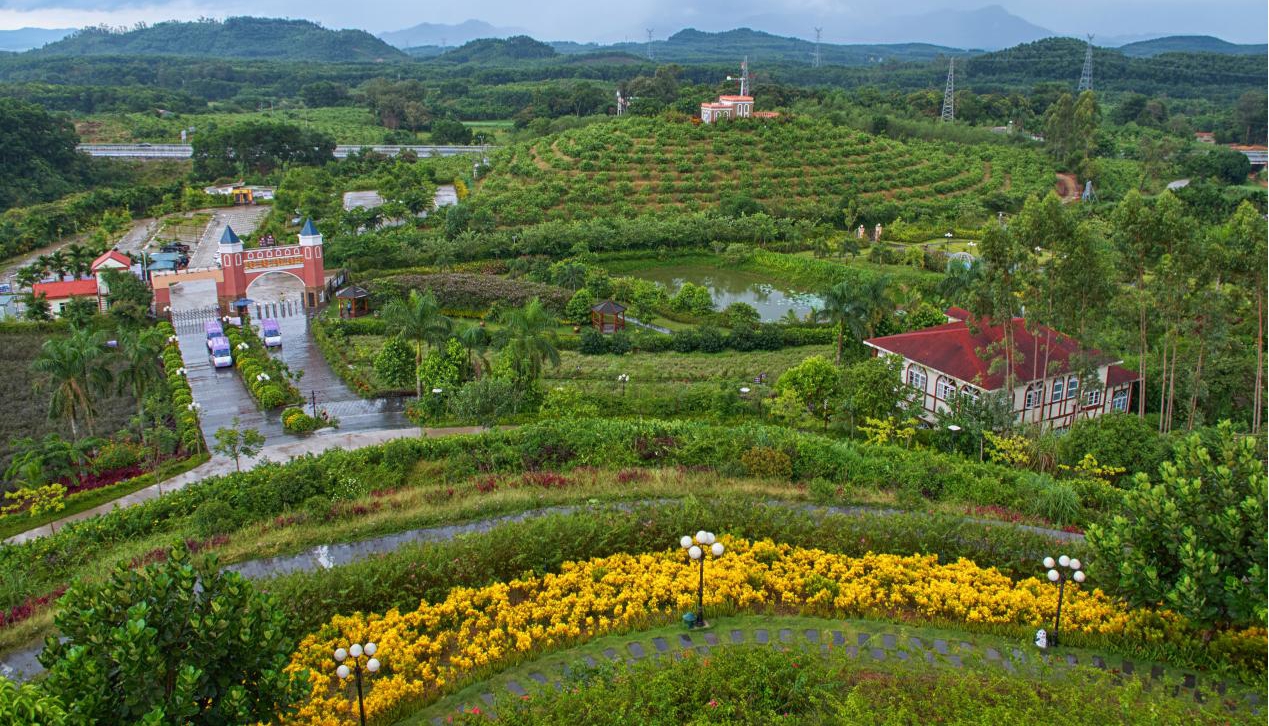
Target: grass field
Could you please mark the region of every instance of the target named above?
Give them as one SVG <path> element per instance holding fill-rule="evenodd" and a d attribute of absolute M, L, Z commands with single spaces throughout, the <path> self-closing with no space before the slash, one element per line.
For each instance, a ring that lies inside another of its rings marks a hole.
<path fill-rule="evenodd" d="M 862 204 L 873 206 L 892 203 L 920 212 L 941 213 L 952 210 L 960 200 L 1019 200 L 1052 187 L 1053 173 L 1044 158 L 1034 151 L 1007 147 L 895 141 L 805 119 L 782 123 L 739 123 L 695 126 L 650 119 L 633 118 L 600 123 L 512 146 L 499 153 L 494 169 L 482 184 L 477 203 L 494 210 L 502 224 L 528 224 L 548 219 L 569 219 L 602 214 L 629 216 L 643 211 L 675 208 L 693 210 L 715 207 L 726 195 L 746 194 L 775 213 L 809 214 L 850 190 Z"/>

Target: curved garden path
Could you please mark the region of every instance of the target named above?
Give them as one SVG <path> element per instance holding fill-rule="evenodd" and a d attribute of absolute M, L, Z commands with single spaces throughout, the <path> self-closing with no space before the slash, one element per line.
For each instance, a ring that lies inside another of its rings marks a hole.
<path fill-rule="evenodd" d="M 248 579 L 255 580 L 346 565 L 391 552 L 411 543 L 448 541 L 465 534 L 486 532 L 504 524 L 558 514 L 567 514 L 595 506 L 578 504 L 552 506 L 462 523 L 419 528 L 358 541 L 317 545 L 299 553 L 246 561 L 226 566 L 226 570 L 238 572 Z M 0 675 L 12 678 L 29 678 L 43 671 L 36 658 L 43 649 L 43 640 L 7 653 L 0 663 Z M 822 506 L 804 503 L 767 500 L 768 505 L 798 508 L 813 514 L 837 514 L 851 516 L 866 514 L 901 514 L 901 510 L 860 507 Z M 1039 533 L 1064 542 L 1082 542 L 1083 535 L 1052 529 L 967 517 L 967 521 L 980 522 Z M 604 506 L 628 510 L 640 505 L 666 503 L 668 499 L 649 499 L 637 501 L 612 503 Z M 450 429 L 428 430 L 463 433 Z"/>
<path fill-rule="evenodd" d="M 398 722 L 398 726 L 444 725 L 447 716 L 477 708 L 494 720 L 498 697 L 516 699 L 548 686 L 560 690 L 578 674 L 605 664 L 633 664 L 649 659 L 665 661 L 687 657 L 691 654 L 708 655 L 720 648 L 754 645 L 825 654 L 838 649 L 865 668 L 872 663 L 900 663 L 912 669 L 985 670 L 1049 677 L 1049 668 L 1061 673 L 1081 665 L 1143 680 L 1145 686 L 1177 697 L 1198 698 L 1199 681 L 1194 674 L 1081 649 L 1062 648 L 1060 653 L 1044 653 L 1031 646 L 1023 648 L 1003 637 L 873 621 L 755 615 L 717 617 L 709 629 L 689 631 L 677 624 L 638 632 L 605 636 L 577 646 L 514 665 L 489 678 L 458 691 Z M 1249 691 L 1239 699 L 1258 713 L 1261 697 Z M 1226 682 L 1203 682 L 1202 687 L 1223 695 L 1230 690 Z"/>

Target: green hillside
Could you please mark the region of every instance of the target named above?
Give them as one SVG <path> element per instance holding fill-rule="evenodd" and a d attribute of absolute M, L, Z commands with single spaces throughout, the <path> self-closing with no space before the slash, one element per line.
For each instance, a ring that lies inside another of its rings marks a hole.
<path fill-rule="evenodd" d="M 122 32 L 101 28 L 85 28 L 62 40 L 29 53 L 41 56 L 158 55 L 318 61 L 369 61 L 405 58 L 403 53 L 362 30 L 330 30 L 310 21 L 245 17 L 235 17 L 224 20 L 203 20 L 192 22 L 166 22 Z"/>
<path fill-rule="evenodd" d="M 1265 55 L 1269 47 L 1264 44 L 1236 44 L 1211 36 L 1170 36 L 1127 44 L 1118 49 L 1125 55 L 1131 57 L 1151 57 L 1165 53 L 1212 53 L 1230 55 Z"/>
<path fill-rule="evenodd" d="M 701 126 L 644 118 L 631 118 L 596 124 L 500 150 L 492 171 L 482 183 L 474 203 L 492 212 L 501 224 L 529 224 L 545 220 L 634 215 L 659 210 L 692 211 L 714 209 L 727 197 L 747 196 L 774 214 L 812 218 L 830 214 L 843 195 L 851 194 L 867 207 L 892 206 L 909 219 L 945 212 L 964 202 L 992 209 L 1012 206 L 1029 194 L 1047 191 L 1054 183 L 1053 171 L 1038 152 L 1013 147 L 896 141 L 808 119 L 732 122 Z"/>
<path fill-rule="evenodd" d="M 754 61 L 811 64 L 815 44 L 809 40 L 780 36 L 745 28 L 713 33 L 690 29 L 682 30 L 665 40 L 652 42 L 651 48 L 654 59 L 660 62 L 693 63 L 717 63 L 720 59 L 747 56 Z M 923 43 L 842 45 L 823 43 L 819 46 L 823 64 L 859 66 L 889 61 L 921 61 L 951 54 L 965 54 L 964 50 Z M 629 42 L 606 46 L 565 42 L 556 42 L 551 44 L 556 51 L 565 54 L 614 50 L 646 57 L 648 44 Z"/>

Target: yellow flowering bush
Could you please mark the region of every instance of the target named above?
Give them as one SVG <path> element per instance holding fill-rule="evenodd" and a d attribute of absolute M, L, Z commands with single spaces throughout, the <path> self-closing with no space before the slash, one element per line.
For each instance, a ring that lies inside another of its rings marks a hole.
<path fill-rule="evenodd" d="M 288 723 L 334 726 L 354 722 L 353 702 L 332 674 L 334 649 L 352 642 L 376 641 L 383 668 L 371 681 L 365 704 L 368 718 L 383 724 L 425 704 L 465 679 L 469 673 L 492 665 L 501 667 L 539 651 L 556 648 L 605 634 L 666 622 L 694 606 L 697 573 L 680 550 L 643 554 L 621 554 L 565 565 L 559 573 L 472 588 L 455 588 L 442 603 L 423 603 L 415 611 L 338 617 L 302 641 L 289 666 L 290 671 L 310 670 L 311 698 Z M 1048 624 L 1056 607 L 1057 587 L 1034 577 L 1016 583 L 993 568 L 982 568 L 967 559 L 940 565 L 936 555 L 868 555 L 851 557 L 775 543 L 725 539 L 728 551 L 720 560 L 707 562 L 705 599 L 708 612 L 751 610 L 831 616 L 863 616 L 1004 626 L 1034 626 Z M 1123 634 L 1135 620 L 1128 611 L 1099 590 L 1068 586 L 1063 612 L 1063 633 Z"/>

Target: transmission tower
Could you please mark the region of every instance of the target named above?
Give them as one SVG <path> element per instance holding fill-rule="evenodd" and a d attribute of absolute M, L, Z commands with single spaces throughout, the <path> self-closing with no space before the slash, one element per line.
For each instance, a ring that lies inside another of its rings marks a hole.
<path fill-rule="evenodd" d="M 815 27 L 815 45 L 813 59 L 813 67 L 817 68 L 821 67 L 822 61 L 820 47 L 822 32 L 822 27 Z"/>
<path fill-rule="evenodd" d="M 652 28 L 646 28 L 646 35 L 647 39 L 646 44 L 646 53 L 649 60 L 654 58 L 652 47 L 652 41 L 654 29 Z"/>
<path fill-rule="evenodd" d="M 941 114 L 941 122 L 950 122 L 954 121 L 954 56 L 950 61 Z"/>
<path fill-rule="evenodd" d="M 1080 82 L 1079 80 L 1078 92 L 1089 91 L 1093 90 L 1092 83 L 1093 42 L 1094 36 L 1090 34 L 1088 36 L 1088 42 Z"/>

